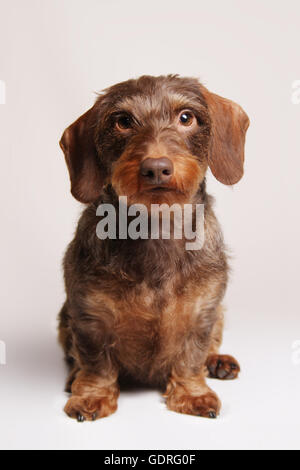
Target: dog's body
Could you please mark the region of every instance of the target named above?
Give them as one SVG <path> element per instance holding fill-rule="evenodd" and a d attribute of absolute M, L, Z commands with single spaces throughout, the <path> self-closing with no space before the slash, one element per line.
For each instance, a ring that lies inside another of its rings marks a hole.
<path fill-rule="evenodd" d="M 67 388 L 73 393 L 65 408 L 67 414 L 80 420 L 101 418 L 116 411 L 120 377 L 127 377 L 138 382 L 166 388 L 167 406 L 174 411 L 209 417 L 217 417 L 221 403 L 205 382 L 207 372 L 214 378 L 229 379 L 237 377 L 240 365 L 230 356 L 220 356 L 218 352 L 222 337 L 223 315 L 221 304 L 227 284 L 228 268 L 222 235 L 212 209 L 211 198 L 206 194 L 205 175 L 208 165 L 219 180 L 227 184 L 236 183 L 242 176 L 244 139 L 249 119 L 237 105 L 211 94 L 195 80 L 169 77 L 144 77 L 117 85 L 100 97 L 92 109 L 66 130 L 61 142 L 70 172 L 73 196 L 88 205 L 81 217 L 75 237 L 67 252 L 64 262 L 67 300 L 60 314 L 60 339 L 71 367 Z M 200 251 L 186 251 L 184 239 L 132 240 L 98 240 L 96 233 L 98 218 L 95 211 L 100 203 L 110 203 L 117 209 L 119 195 L 126 195 L 131 203 L 142 203 L 148 206 L 154 203 L 205 204 L 205 241 Z"/>

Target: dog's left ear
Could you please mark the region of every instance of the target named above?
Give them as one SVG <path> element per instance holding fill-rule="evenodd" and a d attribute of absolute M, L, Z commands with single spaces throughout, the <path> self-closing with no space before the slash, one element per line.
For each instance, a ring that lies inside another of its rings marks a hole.
<path fill-rule="evenodd" d="M 242 178 L 244 171 L 244 151 L 246 132 L 250 123 L 248 116 L 239 105 L 227 99 L 221 97 L 210 92 L 203 86 L 201 86 L 201 92 L 205 99 L 207 104 L 212 123 L 212 134 L 208 162 L 213 175 L 222 183 L 228 185 L 236 184 Z"/>
<path fill-rule="evenodd" d="M 99 196 L 104 183 L 104 172 L 100 165 L 95 143 L 96 107 L 94 106 L 66 129 L 60 141 L 60 145 L 64 153 L 69 172 L 71 183 L 71 192 L 74 197 L 81 202 L 86 203 L 94 202 Z"/>

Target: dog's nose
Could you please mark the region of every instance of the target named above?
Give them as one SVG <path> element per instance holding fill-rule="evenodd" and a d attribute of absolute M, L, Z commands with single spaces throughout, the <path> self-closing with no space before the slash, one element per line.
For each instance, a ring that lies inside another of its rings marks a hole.
<path fill-rule="evenodd" d="M 172 161 L 165 157 L 160 158 L 147 158 L 141 163 L 140 172 L 141 175 L 147 183 L 152 185 L 167 184 L 170 180 L 172 176 L 174 169 Z"/>

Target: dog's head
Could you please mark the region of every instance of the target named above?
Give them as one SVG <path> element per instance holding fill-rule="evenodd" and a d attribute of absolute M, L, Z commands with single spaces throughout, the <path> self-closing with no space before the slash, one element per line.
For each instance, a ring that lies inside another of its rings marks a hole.
<path fill-rule="evenodd" d="M 172 76 L 151 77 L 144 76 L 136 80 L 130 80 L 113 86 L 100 95 L 93 107 L 64 131 L 60 144 L 64 152 L 71 179 L 71 191 L 74 197 L 82 202 L 89 203 L 97 200 L 105 184 L 111 183 L 118 196 L 127 196 L 130 203 L 188 203 L 197 192 L 209 166 L 215 177 L 221 182 L 227 185 L 232 185 L 238 182 L 243 174 L 245 136 L 250 121 L 240 105 L 211 93 L 195 79 Z"/>

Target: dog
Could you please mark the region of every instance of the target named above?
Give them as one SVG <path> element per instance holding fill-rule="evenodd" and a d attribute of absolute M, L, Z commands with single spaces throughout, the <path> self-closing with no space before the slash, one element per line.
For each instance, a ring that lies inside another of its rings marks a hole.
<path fill-rule="evenodd" d="M 242 178 L 244 170 L 244 147 L 249 118 L 238 104 L 210 92 L 196 79 L 170 75 L 156 77 L 144 76 L 117 84 L 100 93 L 93 107 L 65 130 L 60 142 L 69 171 L 72 196 L 87 205 L 79 221 L 75 236 L 68 248 L 64 260 L 64 270 L 67 299 L 59 315 L 59 339 L 70 368 L 66 389 L 71 395 L 65 407 L 66 414 L 80 422 L 91 421 L 108 416 L 116 411 L 120 385 L 125 380 L 162 389 L 168 409 L 176 412 L 215 419 L 219 414 L 221 406 L 219 398 L 206 384 L 207 377 L 225 380 L 238 378 L 240 370 L 239 363 L 232 356 L 219 354 L 223 327 L 223 300 L 228 279 L 228 263 L 221 230 L 212 209 L 213 200 L 206 192 L 206 173 L 209 167 L 216 179 L 226 185 L 234 185 Z M 99 217 L 95 214 L 100 203 L 111 203 L 116 209 L 119 196 L 127 196 L 129 204 L 143 204 L 148 207 L 154 204 L 173 205 L 204 204 L 205 241 L 201 250 L 187 251 L 183 239 L 99 239 L 95 233 Z"/>

